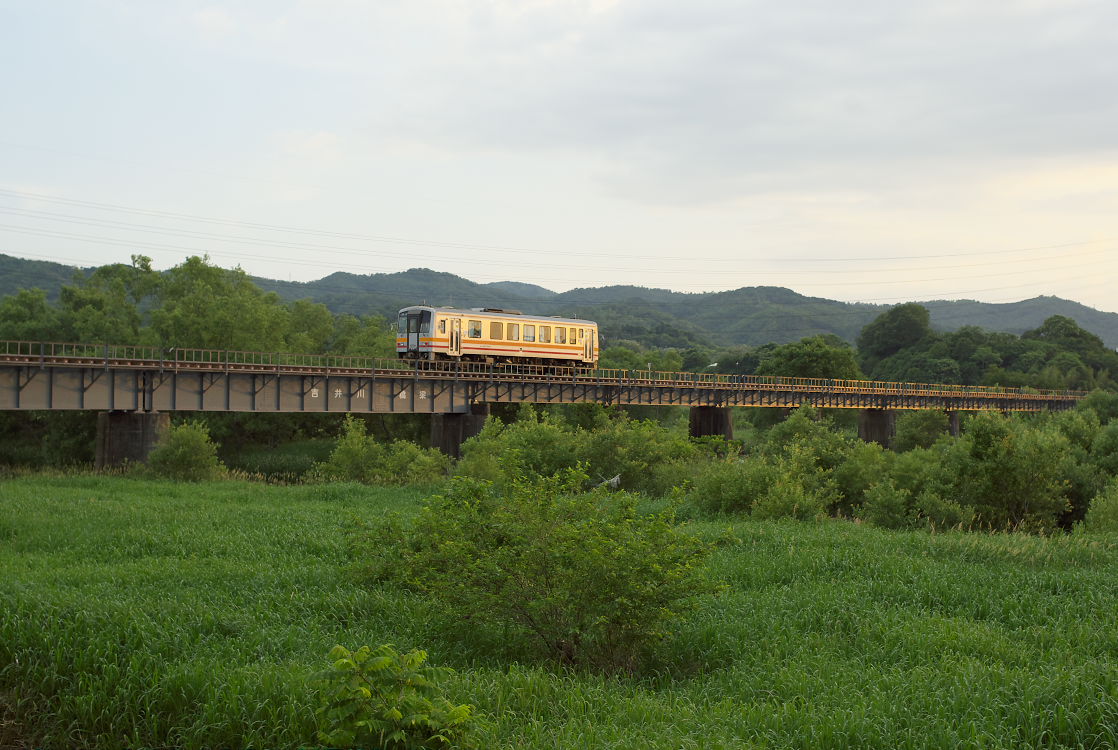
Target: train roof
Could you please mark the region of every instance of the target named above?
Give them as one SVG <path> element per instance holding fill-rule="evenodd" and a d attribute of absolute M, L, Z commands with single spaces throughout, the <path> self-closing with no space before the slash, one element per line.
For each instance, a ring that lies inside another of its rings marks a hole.
<path fill-rule="evenodd" d="M 567 324 L 578 326 L 597 326 L 596 322 L 583 319 L 577 319 L 543 315 L 536 315 L 514 310 L 495 308 L 457 308 L 446 306 L 415 305 L 400 309 L 401 313 L 410 310 L 429 310 L 442 313 L 467 315 L 476 314 L 493 317 L 507 317 L 515 319 L 536 320 Z"/>

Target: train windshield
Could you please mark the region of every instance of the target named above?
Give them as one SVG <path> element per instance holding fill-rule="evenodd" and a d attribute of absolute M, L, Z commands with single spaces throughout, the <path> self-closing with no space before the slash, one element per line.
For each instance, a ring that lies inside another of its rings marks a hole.
<path fill-rule="evenodd" d="M 403 312 L 400 313 L 398 319 L 398 329 L 400 333 L 423 334 L 431 334 L 432 328 L 433 314 L 431 310 L 421 310 L 423 311 Z"/>

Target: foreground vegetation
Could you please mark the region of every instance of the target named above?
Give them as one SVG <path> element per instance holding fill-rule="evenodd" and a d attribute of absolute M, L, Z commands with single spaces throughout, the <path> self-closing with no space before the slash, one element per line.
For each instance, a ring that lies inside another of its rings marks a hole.
<path fill-rule="evenodd" d="M 489 718 L 478 746 L 495 748 L 878 747 L 1112 747 L 1118 743 L 1118 637 L 1112 623 L 1118 604 L 1118 537 L 1080 533 L 1052 536 L 882 530 L 844 521 L 814 523 L 727 519 L 692 524 L 692 531 L 718 544 L 707 567 L 728 588 L 686 615 L 640 673 L 593 673 L 557 666 L 494 630 L 454 618 L 422 596 L 389 584 L 367 588 L 340 572 L 349 564 L 342 532 L 352 515 L 367 518 L 394 512 L 413 517 L 428 490 L 344 484 L 282 487 L 230 481 L 189 485 L 119 478 L 39 477 L 0 481 L 0 725 L 28 744 L 44 747 L 296 747 L 315 743 L 318 700 L 313 681 L 334 645 L 393 643 L 401 651 L 422 646 L 433 664 L 457 670 L 442 681 L 448 699 Z"/>

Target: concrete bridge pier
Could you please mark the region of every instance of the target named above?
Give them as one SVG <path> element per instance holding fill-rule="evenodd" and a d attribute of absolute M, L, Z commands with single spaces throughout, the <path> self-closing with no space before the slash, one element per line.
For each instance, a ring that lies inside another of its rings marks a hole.
<path fill-rule="evenodd" d="M 896 432 L 896 412 L 892 410 L 876 408 L 877 409 L 864 409 L 859 412 L 858 429 L 860 438 L 867 442 L 875 442 L 885 447 L 889 447 Z"/>
<path fill-rule="evenodd" d="M 468 412 L 442 413 L 431 414 L 431 446 L 454 458 L 460 458 L 462 442 L 480 433 L 489 414 L 489 403 L 473 403 Z"/>
<path fill-rule="evenodd" d="M 730 407 L 700 406 L 692 406 L 690 410 L 689 432 L 691 437 L 721 436 L 728 440 L 733 440 L 732 416 Z"/>
<path fill-rule="evenodd" d="M 170 425 L 170 414 L 155 412 L 110 411 L 98 413 L 95 447 L 95 465 L 97 469 L 115 466 L 128 462 L 136 463 L 146 461 L 151 450 L 166 433 Z"/>
<path fill-rule="evenodd" d="M 948 417 L 948 432 L 954 437 L 959 437 L 961 433 L 960 426 L 960 415 L 958 411 L 948 410 L 946 413 Z"/>

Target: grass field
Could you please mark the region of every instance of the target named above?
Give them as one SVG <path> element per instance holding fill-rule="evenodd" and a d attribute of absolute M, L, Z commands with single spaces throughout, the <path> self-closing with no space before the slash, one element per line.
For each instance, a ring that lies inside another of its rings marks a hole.
<path fill-rule="evenodd" d="M 350 516 L 414 511 L 423 493 L 343 485 L 282 487 L 234 482 L 188 485 L 117 478 L 37 478 L 0 481 L 0 744 L 45 747 L 312 747 L 315 697 L 307 682 L 332 646 L 392 643 L 401 649 L 426 648 L 433 663 L 458 670 L 446 685 L 450 700 L 475 704 L 492 722 L 481 744 L 484 748 L 1109 748 L 1118 746 L 1118 537 L 894 533 L 846 523 L 740 522 L 695 525 L 702 534 L 721 535 L 729 524 L 740 542 L 721 547 L 712 558 L 713 571 L 730 585 L 726 593 L 691 616 L 657 654 L 658 669 L 639 678 L 576 673 L 525 660 L 495 632 L 476 632 L 409 593 L 359 589 L 345 577 L 342 527 Z"/>

